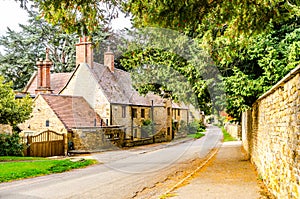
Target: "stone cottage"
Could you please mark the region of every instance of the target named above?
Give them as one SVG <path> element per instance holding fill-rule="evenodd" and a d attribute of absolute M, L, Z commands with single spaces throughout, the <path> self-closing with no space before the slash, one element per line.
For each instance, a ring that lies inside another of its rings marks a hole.
<path fill-rule="evenodd" d="M 87 37 L 82 37 L 76 47 L 76 69 L 71 73 L 58 73 L 50 74 L 50 68 L 52 64 L 48 57 L 48 51 L 46 54 L 46 60 L 40 60 L 37 62 L 38 70 L 32 77 L 23 91 L 35 96 L 35 107 L 33 113 L 33 117 L 19 127 L 25 131 L 41 131 L 48 129 L 62 133 L 72 132 L 72 129 L 83 127 L 98 127 L 102 126 L 113 127 L 122 127 L 125 132 L 124 138 L 133 141 L 146 139 L 152 137 L 160 141 L 169 141 L 179 136 L 172 129 L 172 121 L 176 120 L 179 124 L 181 119 L 188 123 L 188 109 L 178 106 L 174 107 L 170 99 L 160 97 L 152 93 L 142 96 L 133 88 L 130 73 L 114 67 L 114 54 L 109 51 L 104 54 L 104 64 L 100 64 L 93 61 L 93 54 L 92 43 L 88 41 Z"/>
<path fill-rule="evenodd" d="M 163 99 L 156 95 L 150 94 L 146 96 L 142 96 L 133 88 L 130 73 L 116 68 L 114 66 L 114 54 L 111 52 L 106 52 L 104 56 L 104 65 L 94 62 L 93 59 L 92 43 L 85 38 L 80 38 L 80 42 L 76 46 L 76 62 L 77 66 L 70 78 L 59 94 L 68 95 L 83 96 L 91 106 L 101 117 L 105 121 L 106 125 L 120 125 L 124 127 L 125 133 L 127 139 L 142 139 L 150 136 L 148 134 L 158 133 L 163 134 L 166 140 L 171 140 L 174 135 L 172 137 L 172 121 L 171 114 L 168 118 L 168 110 L 171 110 L 171 104 L 168 99 Z M 142 128 L 149 120 L 154 123 L 153 132 L 143 132 Z"/>

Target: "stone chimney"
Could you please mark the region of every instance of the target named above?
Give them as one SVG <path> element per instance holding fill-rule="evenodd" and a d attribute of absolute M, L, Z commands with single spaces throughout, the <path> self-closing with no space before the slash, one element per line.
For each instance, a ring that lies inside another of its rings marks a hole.
<path fill-rule="evenodd" d="M 93 67 L 93 53 L 92 42 L 90 42 L 90 39 L 86 36 L 79 38 L 79 43 L 76 44 L 76 66 L 80 64 L 81 63 L 87 63 L 92 69 Z"/>
<path fill-rule="evenodd" d="M 43 59 L 41 58 L 36 62 L 37 68 L 38 66 L 37 83 L 37 87 L 35 91 L 36 95 L 38 93 L 52 93 L 51 87 L 50 76 L 50 69 L 52 65 L 52 63 L 49 58 L 49 50 L 50 49 L 46 48 L 46 58 L 43 62 Z"/>
<path fill-rule="evenodd" d="M 114 72 L 114 56 L 113 52 L 110 51 L 110 47 L 109 46 L 107 52 L 104 53 L 104 65 L 108 67 L 113 74 Z"/>

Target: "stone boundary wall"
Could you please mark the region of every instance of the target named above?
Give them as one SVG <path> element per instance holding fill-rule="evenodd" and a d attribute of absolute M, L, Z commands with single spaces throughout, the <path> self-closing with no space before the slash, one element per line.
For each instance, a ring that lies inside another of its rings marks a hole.
<path fill-rule="evenodd" d="M 242 135 L 243 145 L 249 156 L 257 168 L 259 174 L 271 193 L 278 198 L 300 198 L 300 66 L 298 66 L 279 82 L 257 100 L 253 105 L 251 110 L 242 114 Z"/>
<path fill-rule="evenodd" d="M 224 126 L 225 130 L 234 138 L 238 140 L 241 140 L 241 126 L 238 124 L 230 123 L 226 123 Z"/>
<path fill-rule="evenodd" d="M 122 147 L 124 140 L 125 133 L 123 128 L 113 127 L 115 128 L 109 127 L 99 127 L 91 128 L 89 127 L 85 128 L 84 127 L 80 128 L 72 129 L 72 135 L 68 136 L 69 140 L 68 141 L 73 143 L 73 147 L 72 151 L 83 152 L 93 152 L 109 150 L 117 149 L 118 147 Z"/>

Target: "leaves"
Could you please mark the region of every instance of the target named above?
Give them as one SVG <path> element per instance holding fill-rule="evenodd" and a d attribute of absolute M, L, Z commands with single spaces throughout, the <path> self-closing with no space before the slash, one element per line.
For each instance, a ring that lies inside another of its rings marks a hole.
<path fill-rule="evenodd" d="M 18 124 L 23 122 L 29 118 L 32 111 L 32 108 L 33 104 L 32 99 L 28 96 L 25 97 L 21 99 L 15 99 L 15 94 L 13 90 L 12 89 L 12 83 L 2 83 L 4 82 L 4 78 L 0 76 L 0 123 L 3 124 L 8 124 L 13 126 L 14 127 Z"/>
<path fill-rule="evenodd" d="M 53 64 L 51 70 L 54 72 L 72 72 L 75 66 L 75 45 L 78 40 L 78 36 L 74 34 L 68 35 L 57 26 L 53 26 L 43 20 L 38 18 L 37 13 L 33 12 L 30 12 L 29 25 L 20 25 L 22 31 L 18 32 L 8 29 L 5 36 L 0 37 L 0 45 L 4 46 L 5 54 L 0 57 L 0 73 L 4 76 L 6 81 L 12 81 L 14 90 L 22 90 L 36 69 L 36 59 L 45 57 L 45 51 L 46 47 L 50 49 L 49 57 Z M 93 34 L 93 39 L 98 43 L 104 39 L 107 34 L 101 32 Z"/>

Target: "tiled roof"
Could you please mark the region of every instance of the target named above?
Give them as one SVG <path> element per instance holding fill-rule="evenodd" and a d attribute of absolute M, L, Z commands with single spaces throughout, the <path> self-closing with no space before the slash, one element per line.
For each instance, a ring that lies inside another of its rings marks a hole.
<path fill-rule="evenodd" d="M 58 94 L 61 89 L 63 88 L 70 78 L 72 74 L 73 73 L 54 73 L 50 75 L 50 77 L 51 89 L 53 90 L 53 94 Z M 28 92 L 31 94 L 35 94 L 35 91 L 37 87 L 37 73 L 34 73 L 30 81 L 29 81 L 27 86 L 25 87 L 24 92 Z"/>
<path fill-rule="evenodd" d="M 139 95 L 139 93 L 133 88 L 130 73 L 127 72 L 119 69 L 114 69 L 114 73 L 113 73 L 105 66 L 94 62 L 94 66 L 91 70 L 97 80 L 108 100 L 111 103 L 130 104 L 146 106 L 150 106 L 151 104 L 150 100 L 146 97 Z"/>
<path fill-rule="evenodd" d="M 68 130 L 69 130 L 75 127 L 94 127 L 95 123 L 95 118 L 96 120 L 96 126 L 100 126 L 101 122 L 100 116 L 94 111 L 83 97 L 75 96 L 53 95 L 42 94 L 41 96 L 43 97 L 50 107 L 55 113 L 58 117 L 63 123 Z"/>

